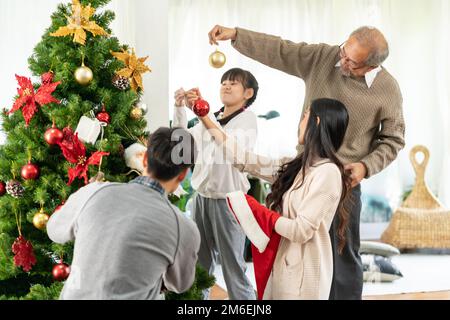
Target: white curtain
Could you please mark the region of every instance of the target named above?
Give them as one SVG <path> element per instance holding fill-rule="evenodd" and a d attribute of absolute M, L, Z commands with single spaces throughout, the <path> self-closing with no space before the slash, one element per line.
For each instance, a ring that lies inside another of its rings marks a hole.
<path fill-rule="evenodd" d="M 439 112 L 436 118 L 441 122 L 439 126 L 443 129 L 442 140 L 442 145 L 443 155 L 441 159 L 440 182 L 439 197 L 446 207 L 450 209 L 450 124 L 450 37 L 448 32 L 450 29 L 450 1 L 442 1 L 440 28 L 442 30 L 447 30 L 447 32 L 442 32 L 439 42 L 443 48 L 438 53 L 435 62 L 437 72 L 438 96 L 439 100 L 438 104 L 439 108 Z"/>
<path fill-rule="evenodd" d="M 422 144 L 430 148 L 431 158 L 426 178 L 433 192 L 441 191 L 441 198 L 446 197 L 447 205 L 450 206 L 449 195 L 449 151 L 450 131 L 446 129 L 449 125 L 449 5 L 448 0 L 247 0 L 171 0 L 169 9 L 170 63 L 170 92 L 182 86 L 187 88 L 198 86 L 216 109 L 220 106 L 218 90 L 221 74 L 229 68 L 239 66 L 254 73 L 260 84 L 260 92 L 252 109 L 258 114 L 264 114 L 271 109 L 282 113 L 279 119 L 259 122 L 259 152 L 273 155 L 292 153 L 297 142 L 296 131 L 304 95 L 304 86 L 301 80 L 271 69 L 242 56 L 227 43 L 221 43 L 219 49 L 226 54 L 228 61 L 224 68 L 217 70 L 208 66 L 208 56 L 215 49 L 208 44 L 207 33 L 216 24 L 232 27 L 237 26 L 280 36 L 298 42 L 341 44 L 353 30 L 362 25 L 372 25 L 377 27 L 386 35 L 391 47 L 391 54 L 385 66 L 399 82 L 404 98 L 404 111 L 407 128 L 405 150 L 401 152 L 397 161 L 381 174 L 365 183 L 363 187 L 375 193 L 382 193 L 392 199 L 398 199 L 401 192 L 413 184 L 415 176 L 409 160 L 409 151 L 415 144 Z M 442 176 L 444 170 L 448 176 L 445 180 Z"/>

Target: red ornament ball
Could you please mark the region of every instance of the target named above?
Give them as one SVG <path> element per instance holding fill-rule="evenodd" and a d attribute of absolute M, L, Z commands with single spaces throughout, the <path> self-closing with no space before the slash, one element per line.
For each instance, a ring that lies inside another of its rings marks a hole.
<path fill-rule="evenodd" d="M 2 181 L 0 181 L 0 196 L 3 196 L 6 192 L 6 184 Z"/>
<path fill-rule="evenodd" d="M 193 108 L 193 112 L 199 117 L 203 117 L 207 115 L 209 113 L 210 109 L 209 103 L 206 101 L 202 99 L 197 99 L 199 100 L 195 101 Z"/>
<path fill-rule="evenodd" d="M 55 208 L 54 213 L 55 213 L 59 210 L 64 206 L 65 202 L 63 202 Z"/>
<path fill-rule="evenodd" d="M 111 120 L 110 116 L 107 112 L 103 111 L 97 115 L 97 119 L 101 122 L 106 122 L 104 123 L 110 124 L 110 120 Z"/>
<path fill-rule="evenodd" d="M 45 132 L 44 137 L 45 141 L 50 145 L 55 145 L 62 141 L 63 137 L 63 132 L 57 128 L 53 125 L 53 127 L 49 129 Z"/>
<path fill-rule="evenodd" d="M 40 171 L 39 167 L 36 165 L 30 162 L 28 164 L 22 167 L 21 171 L 21 175 L 23 179 L 28 180 L 35 180 L 39 177 Z"/>
<path fill-rule="evenodd" d="M 102 122 L 109 124 L 110 124 L 111 117 L 110 116 L 106 111 L 105 109 L 105 105 L 103 105 L 103 108 L 101 112 L 96 116 L 99 121 Z"/>
<path fill-rule="evenodd" d="M 53 72 L 48 72 L 41 75 L 41 80 L 43 85 L 49 85 L 53 83 L 53 80 L 54 76 Z"/>
<path fill-rule="evenodd" d="M 64 263 L 59 263 L 53 267 L 52 273 L 54 281 L 63 281 L 67 279 L 70 273 L 70 266 Z"/>

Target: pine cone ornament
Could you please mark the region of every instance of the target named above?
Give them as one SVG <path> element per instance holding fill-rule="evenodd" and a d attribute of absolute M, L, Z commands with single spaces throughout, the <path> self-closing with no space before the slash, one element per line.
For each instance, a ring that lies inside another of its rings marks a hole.
<path fill-rule="evenodd" d="M 112 80 L 112 84 L 117 88 L 120 90 L 127 90 L 130 86 L 130 82 L 128 78 L 122 76 L 116 75 L 115 75 Z"/>
<path fill-rule="evenodd" d="M 10 180 L 6 185 L 6 189 L 7 193 L 15 198 L 19 198 L 23 196 L 25 190 L 23 186 L 19 182 L 15 180 Z"/>

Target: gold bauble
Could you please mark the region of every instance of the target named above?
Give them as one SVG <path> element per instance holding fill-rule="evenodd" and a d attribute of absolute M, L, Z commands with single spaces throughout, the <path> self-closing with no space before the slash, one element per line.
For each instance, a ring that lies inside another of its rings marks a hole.
<path fill-rule="evenodd" d="M 136 120 L 140 120 L 143 116 L 143 110 L 140 108 L 135 106 L 131 111 L 130 115 L 132 119 Z"/>
<path fill-rule="evenodd" d="M 36 228 L 40 230 L 44 230 L 49 219 L 49 216 L 42 210 L 40 211 L 34 215 L 33 220 L 33 224 Z"/>
<path fill-rule="evenodd" d="M 93 73 L 91 69 L 83 64 L 83 65 L 76 70 L 74 75 L 76 80 L 79 84 L 84 86 L 89 84 L 93 79 Z"/>
<path fill-rule="evenodd" d="M 209 57 L 209 62 L 212 67 L 216 68 L 220 68 L 224 66 L 226 62 L 226 56 L 221 52 L 216 49 L 216 51 L 212 53 Z"/>

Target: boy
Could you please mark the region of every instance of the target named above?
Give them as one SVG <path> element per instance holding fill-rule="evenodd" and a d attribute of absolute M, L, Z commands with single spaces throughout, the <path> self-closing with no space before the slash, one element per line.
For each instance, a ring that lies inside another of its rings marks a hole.
<path fill-rule="evenodd" d="M 167 200 L 167 194 L 173 192 L 184 178 L 195 159 L 195 147 L 193 137 L 184 129 L 160 128 L 149 137 L 147 152 L 144 156 L 144 165 L 147 169 L 144 174 L 127 184 L 119 183 L 92 183 L 82 188 L 71 196 L 62 209 L 52 215 L 47 225 L 48 236 L 55 242 L 62 243 L 75 240 L 74 254 L 70 275 L 65 284 L 60 298 L 69 300 L 84 299 L 96 300 L 105 299 L 127 299 L 140 300 L 165 299 L 161 291 L 165 289 L 178 293 L 188 290 L 194 281 L 197 256 L 200 243 L 200 237 L 197 227 Z"/>
<path fill-rule="evenodd" d="M 192 187 L 198 192 L 193 202 L 193 217 L 200 231 L 201 241 L 199 256 L 199 264 L 207 270 L 209 274 L 213 274 L 219 256 L 230 300 L 256 300 L 255 292 L 249 279 L 245 274 L 246 264 L 244 259 L 245 235 L 240 227 L 235 221 L 225 201 L 227 193 L 241 190 L 244 194 L 249 190 L 250 184 L 246 175 L 225 161 L 225 157 L 206 131 L 201 122 L 189 130 L 193 135 L 199 150 L 199 154 L 192 176 Z M 257 123 L 256 115 L 248 109 L 255 100 L 259 89 L 257 80 L 250 72 L 237 68 L 228 71 L 222 76 L 220 94 L 221 100 L 224 106 L 220 111 L 211 116 L 213 121 L 222 127 L 227 134 L 236 137 L 237 141 L 244 147 L 252 149 L 256 141 Z M 191 109 L 194 103 L 201 95 L 199 89 L 192 89 L 186 92 L 180 88 L 175 94 L 175 104 L 174 125 L 187 128 L 187 117 L 184 105 Z M 210 292 L 205 292 L 205 300 Z"/>

